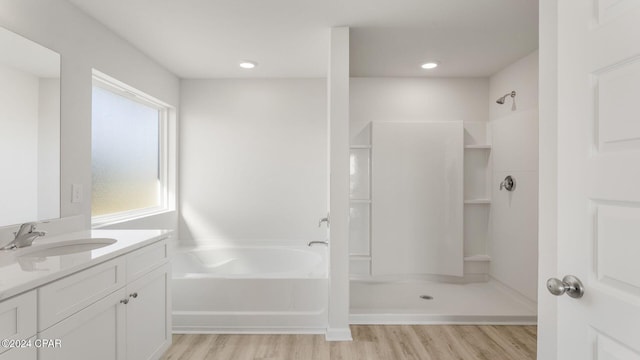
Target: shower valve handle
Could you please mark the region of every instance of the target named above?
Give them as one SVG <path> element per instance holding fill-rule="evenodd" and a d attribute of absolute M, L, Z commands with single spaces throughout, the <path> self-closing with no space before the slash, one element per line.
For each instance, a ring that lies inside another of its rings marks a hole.
<path fill-rule="evenodd" d="M 515 179 L 511 176 L 510 175 L 506 177 L 505 178 L 500 184 L 500 186 L 499 190 L 501 191 L 504 189 L 506 189 L 508 191 L 514 191 L 516 186 Z"/>

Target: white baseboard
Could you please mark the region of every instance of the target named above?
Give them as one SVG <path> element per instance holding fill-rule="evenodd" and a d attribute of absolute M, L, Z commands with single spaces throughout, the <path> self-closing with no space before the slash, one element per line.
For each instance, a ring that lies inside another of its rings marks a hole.
<path fill-rule="evenodd" d="M 304 328 L 282 327 L 217 327 L 195 326 L 174 326 L 172 330 L 172 334 L 251 334 L 286 334 L 284 335 L 293 334 L 325 334 L 326 330 L 323 328 Z"/>
<path fill-rule="evenodd" d="M 325 340 L 328 341 L 351 341 L 353 340 L 349 326 L 345 328 L 327 328 L 325 334 Z"/>
<path fill-rule="evenodd" d="M 537 316 L 503 316 L 447 315 L 411 314 L 350 314 L 350 324 L 357 325 L 370 325 L 374 324 L 391 325 L 444 325 L 448 324 L 461 325 L 533 325 L 537 324 Z"/>

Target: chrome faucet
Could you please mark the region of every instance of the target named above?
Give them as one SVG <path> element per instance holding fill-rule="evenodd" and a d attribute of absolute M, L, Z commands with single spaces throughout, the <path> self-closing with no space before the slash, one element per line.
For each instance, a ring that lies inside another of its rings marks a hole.
<path fill-rule="evenodd" d="M 30 222 L 32 223 L 25 223 L 21 225 L 18 231 L 14 233 L 14 240 L 4 247 L 3 246 L 2 250 L 7 250 L 24 247 L 31 246 L 33 241 L 37 238 L 46 235 L 46 232 L 42 231 L 36 231 L 36 223 Z"/>
<path fill-rule="evenodd" d="M 321 224 L 326 222 L 328 228 L 330 224 L 330 220 L 329 215 L 328 213 L 327 216 L 324 218 L 320 219 L 318 226 L 319 227 L 320 227 L 323 225 Z"/>
<path fill-rule="evenodd" d="M 309 248 L 310 247 L 315 244 L 322 244 L 326 246 L 328 246 L 329 242 L 326 240 L 324 241 L 310 241 L 308 244 Z"/>

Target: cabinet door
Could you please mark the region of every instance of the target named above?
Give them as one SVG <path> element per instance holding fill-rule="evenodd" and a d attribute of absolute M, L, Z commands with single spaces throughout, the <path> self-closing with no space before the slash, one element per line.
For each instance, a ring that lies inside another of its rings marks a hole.
<path fill-rule="evenodd" d="M 171 321 L 169 287 L 170 265 L 167 263 L 136 280 L 127 286 L 127 294 L 130 300 L 126 307 L 126 359 L 131 360 L 139 360 L 158 359 L 167 350 L 171 343 Z"/>
<path fill-rule="evenodd" d="M 36 335 L 37 321 L 37 300 L 36 291 L 34 290 L 27 293 L 13 297 L 7 300 L 0 302 L 0 340 L 22 340 Z M 0 347 L 0 355 L 9 349 Z"/>
<path fill-rule="evenodd" d="M 26 348 L 14 348 L 5 352 L 0 355 L 0 360 L 37 360 L 37 351 L 35 347 L 28 347 Z"/>
<path fill-rule="evenodd" d="M 61 360 L 80 359 L 103 360 L 125 360 L 124 354 L 125 320 L 125 305 L 120 302 L 128 295 L 123 287 L 86 308 L 49 328 L 38 335 L 39 339 L 60 339 L 62 347 L 52 348 L 38 348 L 38 356 L 39 360 Z"/>

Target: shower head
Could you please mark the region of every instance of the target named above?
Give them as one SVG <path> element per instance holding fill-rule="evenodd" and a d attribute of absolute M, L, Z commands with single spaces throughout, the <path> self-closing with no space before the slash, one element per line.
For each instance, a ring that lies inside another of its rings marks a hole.
<path fill-rule="evenodd" d="M 516 94 L 516 91 L 510 91 L 512 92 L 508 93 L 501 97 L 497 99 L 496 103 L 501 104 L 501 105 L 505 103 L 506 98 L 509 96 L 512 98 L 515 98 Z"/>

